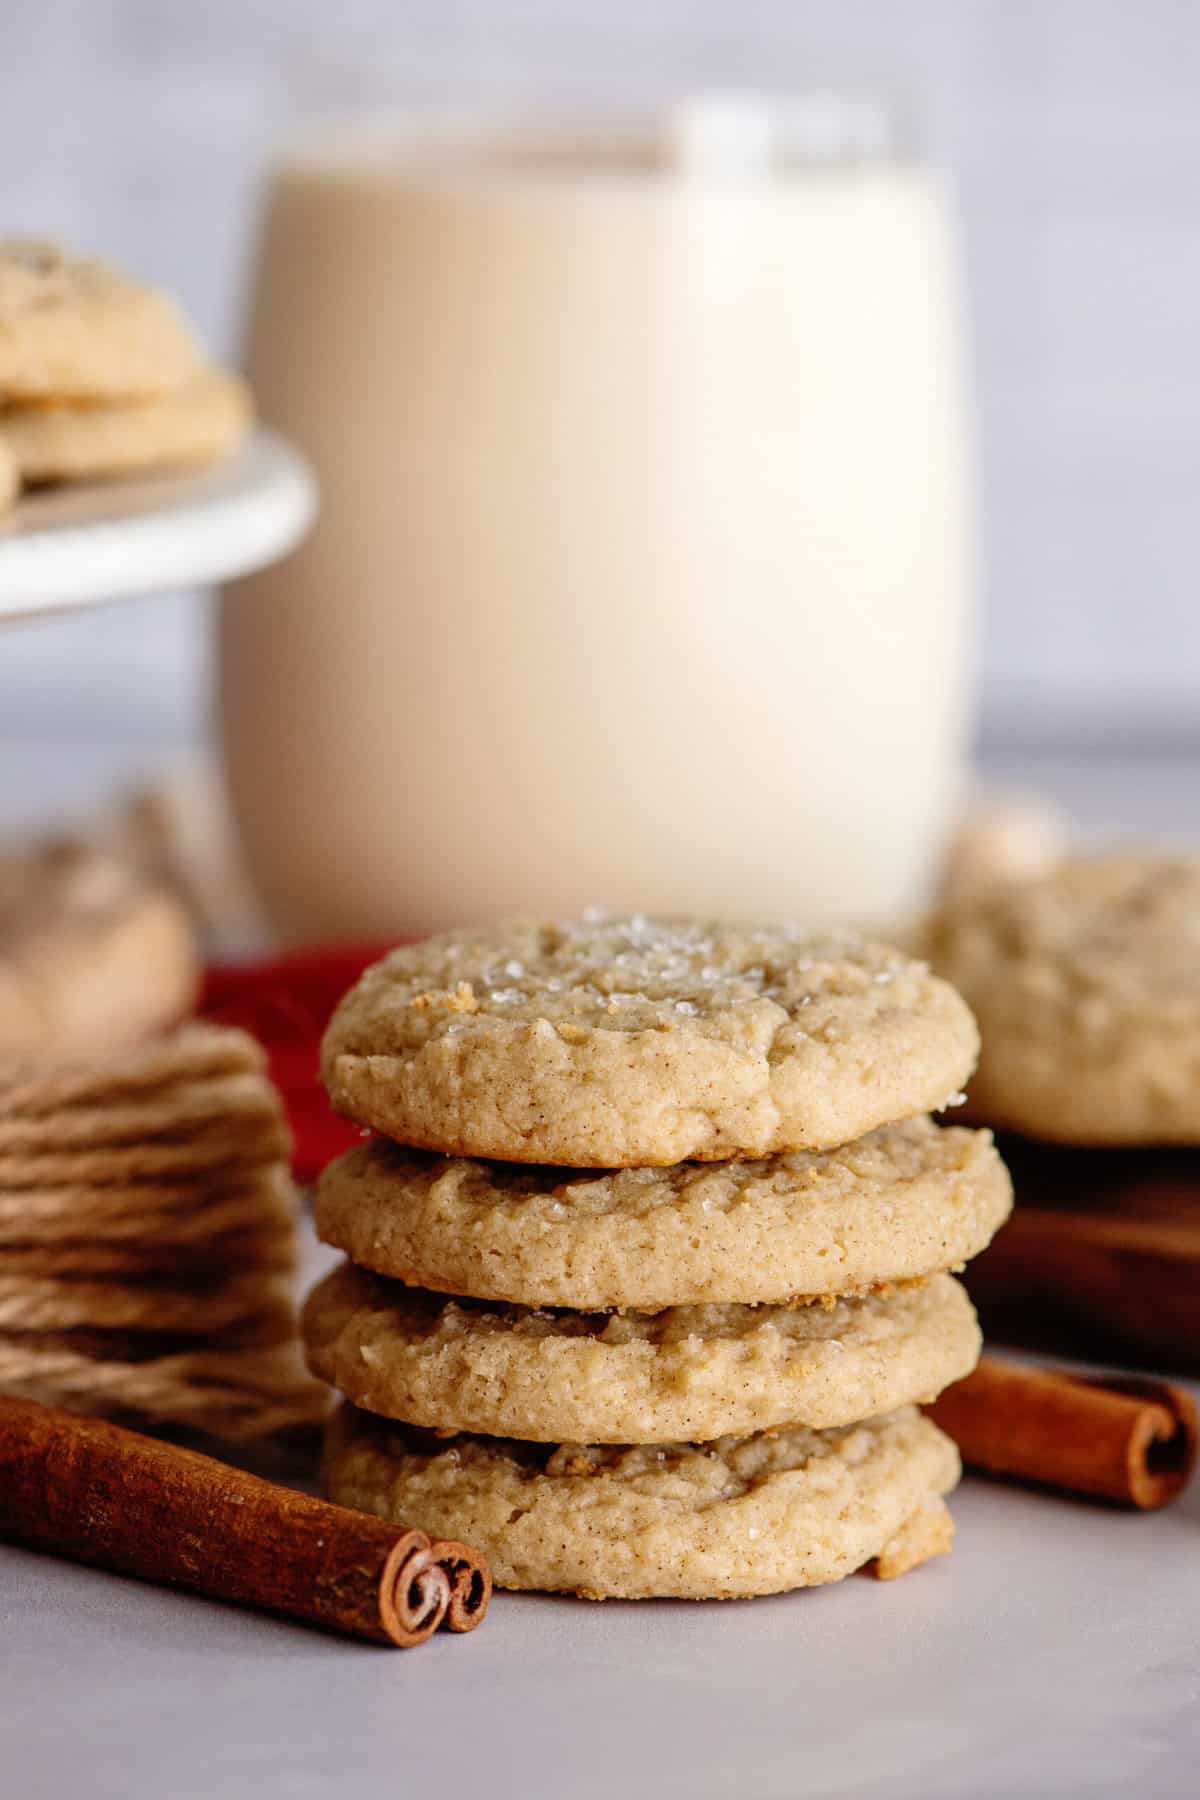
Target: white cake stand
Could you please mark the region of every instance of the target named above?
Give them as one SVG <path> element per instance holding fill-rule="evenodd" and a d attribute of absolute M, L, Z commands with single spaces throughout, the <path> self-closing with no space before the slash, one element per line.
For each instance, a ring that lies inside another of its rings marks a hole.
<path fill-rule="evenodd" d="M 274 433 L 258 429 L 237 456 L 199 473 L 104 483 L 80 484 L 31 493 L 0 519 L 0 622 L 233 579 L 279 560 L 303 538 L 316 513 L 316 480 L 300 455 Z"/>

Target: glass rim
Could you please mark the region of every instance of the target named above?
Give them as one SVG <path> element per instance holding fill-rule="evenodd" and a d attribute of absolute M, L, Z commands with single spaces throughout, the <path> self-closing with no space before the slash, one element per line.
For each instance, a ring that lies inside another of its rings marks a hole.
<path fill-rule="evenodd" d="M 360 164 L 363 158 L 395 159 L 397 166 L 543 177 L 635 177 L 645 180 L 703 177 L 778 178 L 793 174 L 921 161 L 923 149 L 915 109 L 898 88 L 822 85 L 775 91 L 703 92 L 636 106 L 526 102 L 344 104 L 317 111 L 282 134 L 272 159 L 276 163 Z"/>

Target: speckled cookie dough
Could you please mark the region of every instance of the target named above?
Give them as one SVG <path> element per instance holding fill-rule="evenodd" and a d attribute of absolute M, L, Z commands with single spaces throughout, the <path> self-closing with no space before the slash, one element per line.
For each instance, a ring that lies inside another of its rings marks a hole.
<path fill-rule="evenodd" d="M 1008 885 L 946 910 L 931 935 L 931 950 L 944 974 L 960 986 L 981 1020 L 984 1050 L 969 1092 L 972 1116 L 1035 1137 L 1076 1145 L 1200 1144 L 1200 852 L 1124 851 L 1073 859 L 1044 879 Z"/>
<path fill-rule="evenodd" d="M 656 1314 L 549 1311 L 457 1300 L 368 1275 L 346 1263 L 317 1286 L 304 1309 L 303 1331 L 310 1368 L 362 1408 L 421 1426 L 550 1442 L 637 1443 L 709 1439 L 796 1424 L 827 1428 L 930 1399 L 975 1366 L 981 1341 L 972 1306 L 960 1284 L 947 1274 L 895 1291 L 791 1307 L 722 1305 L 672 1308 Z"/>
<path fill-rule="evenodd" d="M 215 368 L 206 368 L 171 394 L 145 400 L 106 404 L 0 407 L 0 452 L 14 456 L 26 485 L 71 480 L 112 479 L 142 473 L 204 465 L 230 453 L 246 435 L 252 413 L 248 390 L 237 377 Z"/>
<path fill-rule="evenodd" d="M 97 259 L 69 255 L 52 243 L 20 237 L 0 240 L 0 405 L 49 400 L 110 401 L 166 393 L 192 376 L 199 361 L 196 344 L 175 303 L 164 293 L 139 283 Z"/>
<path fill-rule="evenodd" d="M 954 1487 L 961 1468 L 954 1444 L 916 1410 L 906 1409 L 863 1423 L 821 1432 L 801 1428 L 707 1443 L 630 1447 L 536 1446 L 505 1439 L 464 1436 L 442 1439 L 345 1408 L 333 1418 L 327 1439 L 325 1475 L 328 1494 L 337 1502 L 470 1542 L 485 1551 L 498 1586 L 575 1592 L 590 1598 L 724 1598 L 763 1594 L 839 1580 L 896 1544 L 913 1515 L 927 1517 L 931 1499 Z"/>
<path fill-rule="evenodd" d="M 363 1267 L 433 1290 L 532 1305 L 650 1310 L 707 1302 L 774 1302 L 859 1289 L 957 1267 L 984 1248 L 1011 1209 L 1011 1184 L 989 1134 L 919 1119 L 877 1131 L 836 1151 L 793 1153 L 765 1159 L 597 1173 L 441 1158 L 376 1139 L 357 1147 L 328 1166 L 319 1183 L 314 1212 L 319 1234 Z"/>
<path fill-rule="evenodd" d="M 451 1154 L 586 1167 L 633 1167 L 835 1146 L 886 1123 L 942 1108 L 966 1082 L 978 1050 L 975 1022 L 954 990 L 901 952 L 846 934 L 815 936 L 786 928 L 738 929 L 697 922 L 659 923 L 636 919 L 608 922 L 516 923 L 482 932 L 460 931 L 394 951 L 365 973 L 336 1011 L 323 1046 L 323 1076 L 336 1109 L 400 1141 Z"/>

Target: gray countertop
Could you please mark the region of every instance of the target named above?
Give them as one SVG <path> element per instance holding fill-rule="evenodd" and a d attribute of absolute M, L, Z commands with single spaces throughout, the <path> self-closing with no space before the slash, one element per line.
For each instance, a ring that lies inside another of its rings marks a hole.
<path fill-rule="evenodd" d="M 284 1796 L 489 1795 L 498 1800 L 591 1800 L 614 1793 L 699 1800 L 793 1800 L 806 1795 L 968 1800 L 1194 1794 L 1200 1738 L 1200 1487 L 1166 1513 L 1134 1517 L 1038 1493 L 968 1479 L 954 1502 L 959 1538 L 952 1556 L 887 1585 L 864 1578 L 779 1598 L 718 1604 L 587 1602 L 502 1594 L 472 1637 L 439 1637 L 418 1652 L 387 1652 L 13 1550 L 0 1551 L 2 1790 L 17 1800 L 50 1800 L 85 1791 L 91 1800 L 284 1800 Z"/>
<path fill-rule="evenodd" d="M 836 1587 L 754 1602 L 602 1604 L 499 1594 L 483 1627 L 468 1639 L 442 1636 L 417 1653 L 389 1653 L 10 1549 L 0 1551 L 0 1792 L 17 1800 L 54 1800 L 83 1791 L 92 1800 L 270 1800 L 331 1794 L 350 1800 L 380 1795 L 589 1800 L 598 1795 L 793 1800 L 809 1795 L 908 1800 L 1194 1795 L 1200 1754 L 1200 1484 L 1166 1513 L 1134 1517 L 1052 1496 L 968 1478 L 953 1502 L 959 1534 L 954 1554 L 890 1585 L 855 1577 Z M 1200 765 L 1180 758 L 1168 768 L 1053 769 L 1030 760 L 1000 771 L 1056 790 L 1088 826 L 1200 829 Z"/>

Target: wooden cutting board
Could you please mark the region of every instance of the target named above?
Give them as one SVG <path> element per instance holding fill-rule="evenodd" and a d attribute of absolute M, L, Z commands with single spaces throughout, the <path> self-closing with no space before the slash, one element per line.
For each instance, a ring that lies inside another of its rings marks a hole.
<path fill-rule="evenodd" d="M 1200 1373 L 1200 1150 L 1072 1150 L 1007 1138 L 999 1146 L 1012 1172 L 1017 1202 L 1013 1217 L 986 1252 L 970 1265 L 965 1278 L 987 1334 L 997 1341 L 1181 1373 Z"/>

